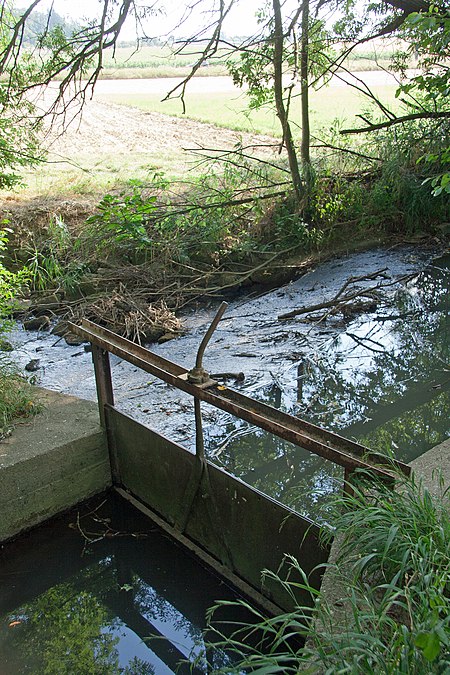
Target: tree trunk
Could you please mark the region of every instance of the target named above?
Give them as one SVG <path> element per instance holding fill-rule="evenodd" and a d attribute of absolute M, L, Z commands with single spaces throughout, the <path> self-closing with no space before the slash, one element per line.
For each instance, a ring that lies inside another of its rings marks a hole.
<path fill-rule="evenodd" d="M 303 0 L 301 28 L 302 32 L 301 38 L 300 57 L 301 100 L 302 133 L 301 150 L 301 159 L 307 199 L 309 194 L 311 185 L 310 135 L 309 104 L 308 57 L 309 35 L 309 0 Z"/>
<path fill-rule="evenodd" d="M 290 170 L 297 205 L 301 202 L 303 190 L 302 183 L 296 151 L 285 105 L 283 95 L 283 52 L 284 40 L 280 0 L 273 0 L 274 24 L 275 26 L 273 39 L 274 41 L 274 91 L 277 114 L 281 124 L 283 133 L 283 142 L 287 151 Z"/>

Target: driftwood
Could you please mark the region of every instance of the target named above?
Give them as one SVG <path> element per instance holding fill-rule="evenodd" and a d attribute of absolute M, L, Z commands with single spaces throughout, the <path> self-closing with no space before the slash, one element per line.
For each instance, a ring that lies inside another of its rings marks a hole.
<path fill-rule="evenodd" d="M 141 302 L 122 286 L 119 290 L 112 293 L 108 296 L 86 305 L 83 309 L 83 316 L 138 343 L 155 341 L 167 333 L 177 334 L 181 333 L 181 323 L 162 301 L 152 304 Z"/>
<path fill-rule="evenodd" d="M 388 278 L 386 273 L 387 267 L 370 274 L 356 277 L 350 277 L 344 284 L 333 298 L 327 301 L 308 306 L 302 307 L 283 314 L 278 316 L 278 320 L 284 320 L 295 317 L 300 315 L 331 308 L 336 311 L 345 307 L 350 302 L 359 297 L 370 297 L 373 301 L 375 292 L 384 285 L 378 284 L 369 288 L 355 290 L 345 293 L 345 292 L 350 285 L 363 281 L 368 281 L 373 280 L 379 277 Z"/>
<path fill-rule="evenodd" d="M 263 252 L 265 259 L 255 264 L 236 263 L 214 267 L 207 263 L 190 264 L 168 259 L 165 265 L 148 264 L 126 265 L 119 267 L 103 267 L 98 273 L 86 275 L 77 289 L 78 297 L 71 299 L 65 297 L 60 288 L 54 288 L 52 294 L 42 298 L 37 294 L 28 308 L 24 308 L 21 316 L 26 319 L 45 321 L 48 329 L 52 317 L 59 317 L 59 322 L 52 332 L 68 341 L 72 337 L 68 332 L 67 321 L 76 322 L 85 317 L 138 343 L 169 339 L 182 332 L 181 323 L 175 316 L 174 312 L 200 299 L 220 297 L 251 282 L 252 276 L 268 270 L 269 279 L 271 269 L 286 268 L 277 260 L 293 251 L 296 246 L 274 253 Z M 307 261 L 295 267 L 307 266 Z"/>

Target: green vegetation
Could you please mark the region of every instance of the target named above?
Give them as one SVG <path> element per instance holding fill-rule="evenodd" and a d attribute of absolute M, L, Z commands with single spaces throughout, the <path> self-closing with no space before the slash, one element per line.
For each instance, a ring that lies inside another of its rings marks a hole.
<path fill-rule="evenodd" d="M 277 581 L 295 598 L 295 589 L 298 584 L 310 591 L 313 608 L 296 606 L 293 612 L 271 618 L 251 609 L 255 622 L 237 625 L 231 638 L 225 636 L 213 618 L 220 603 L 212 608 L 210 619 L 223 647 L 236 655 L 237 660 L 232 669 L 226 667 L 215 670 L 216 674 L 242 671 L 256 673 L 374 673 L 419 675 L 448 674 L 450 667 L 450 537 L 449 496 L 441 485 L 441 494 L 433 498 L 423 486 L 413 481 L 399 480 L 396 490 L 373 481 L 373 477 L 360 475 L 354 487 L 354 494 L 336 497 L 333 519 L 340 545 L 340 554 L 337 563 L 327 567 L 327 574 L 333 576 L 333 586 L 341 591 L 337 605 L 330 605 L 325 597 L 310 587 L 297 561 L 287 559 L 285 575 L 266 572 L 266 576 Z M 308 640 L 303 648 L 298 644 L 301 639 Z M 235 604 L 249 608 L 245 602 Z"/>
<path fill-rule="evenodd" d="M 149 45 L 144 42 L 137 48 L 135 44 L 129 46 L 119 45 L 114 51 L 110 50 L 105 52 L 101 79 L 136 79 L 170 77 L 183 77 L 189 74 L 192 65 L 198 55 L 198 50 L 194 47 L 187 53 L 178 53 L 178 46 L 160 45 Z M 396 50 L 396 45 L 379 43 L 372 47 L 368 46 L 357 49 L 349 55 L 344 64 L 346 69 L 353 72 L 387 69 Z M 214 63 L 203 67 L 197 72 L 197 76 L 206 77 L 214 75 L 227 75 L 228 49 L 219 49 Z"/>
<path fill-rule="evenodd" d="M 186 97 L 186 114 L 182 113 L 182 107 L 178 99 L 162 100 L 163 96 L 156 94 L 96 94 L 96 100 L 134 107 L 149 112 L 159 112 L 167 115 L 185 117 L 227 128 L 254 133 L 267 134 L 278 137 L 282 134 L 274 111 L 266 108 L 250 109 L 249 105 L 244 93 L 238 94 L 231 92 L 198 92 L 189 94 L 189 88 Z M 347 86 L 324 87 L 310 94 L 312 128 L 318 133 L 339 121 L 341 125 L 351 123 L 358 111 L 363 111 L 367 104 L 361 94 Z M 375 94 L 391 105 L 396 102 L 394 84 L 373 87 Z M 300 127 L 300 114 L 298 98 L 294 98 L 291 107 L 291 118 L 295 127 Z"/>
<path fill-rule="evenodd" d="M 31 383 L 24 379 L 17 369 L 0 352 L 0 440 L 11 432 L 14 425 L 18 420 L 35 414 L 39 411 L 40 407 L 36 402 L 36 394 Z"/>
<path fill-rule="evenodd" d="M 17 272 L 13 272 L 7 269 L 4 263 L 4 256 L 8 241 L 8 235 L 13 231 L 6 227 L 0 231 L 0 336 L 1 338 L 8 326 L 7 318 L 14 306 L 14 299 L 17 294 L 25 282 L 27 277 L 27 270 L 21 270 Z M 7 221 L 4 221 L 3 225 L 6 225 Z"/>
<path fill-rule="evenodd" d="M 7 243 L 9 229 L 0 230 L 0 439 L 10 431 L 11 426 L 16 419 L 33 413 L 37 410 L 30 384 L 20 376 L 7 357 L 7 352 L 10 344 L 5 340 L 5 335 L 10 325 L 9 317 L 15 304 L 14 299 L 28 278 L 28 273 L 26 269 L 22 269 L 17 272 L 11 272 L 4 266 L 3 257 Z"/>

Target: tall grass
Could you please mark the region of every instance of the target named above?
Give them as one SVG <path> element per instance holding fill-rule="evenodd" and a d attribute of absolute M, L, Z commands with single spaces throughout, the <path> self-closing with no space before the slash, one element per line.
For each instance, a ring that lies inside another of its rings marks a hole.
<path fill-rule="evenodd" d="M 295 611 L 272 618 L 254 610 L 254 621 L 238 625 L 232 629 L 214 624 L 215 613 L 222 602 L 212 608 L 209 618 L 221 647 L 230 651 L 237 659 L 232 670 L 226 666 L 212 672 L 219 673 L 249 672 L 267 675 L 271 673 L 322 673 L 330 675 L 341 673 L 427 675 L 433 673 L 447 675 L 450 671 L 450 542 L 449 494 L 441 484 L 440 496 L 433 498 L 422 484 L 413 480 L 399 482 L 396 491 L 363 475 L 356 485 L 353 494 L 336 497 L 334 520 L 337 535 L 342 539 L 338 561 L 327 571 L 342 588 L 342 600 L 334 606 L 324 596 L 308 586 L 308 580 L 303 576 L 302 586 L 309 588 L 314 604 L 314 610 L 297 606 Z M 294 590 L 297 582 L 291 581 L 293 571 L 297 576 L 303 573 L 293 558 L 288 560 L 289 574 L 283 580 L 278 574 L 266 573 L 289 589 Z M 298 645 L 298 639 L 307 641 L 302 647 Z"/>

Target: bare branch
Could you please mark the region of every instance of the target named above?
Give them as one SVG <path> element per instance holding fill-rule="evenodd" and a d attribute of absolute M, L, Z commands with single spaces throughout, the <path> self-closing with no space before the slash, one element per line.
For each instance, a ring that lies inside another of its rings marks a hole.
<path fill-rule="evenodd" d="M 190 73 L 179 83 L 168 92 L 163 101 L 169 100 L 178 90 L 178 96 L 182 102 L 183 114 L 186 112 L 185 99 L 186 88 L 188 83 L 205 61 L 213 56 L 217 53 L 220 44 L 223 22 L 234 4 L 235 0 L 229 0 L 227 7 L 224 0 L 220 0 L 219 16 L 215 24 L 212 36 L 208 41 L 204 49 L 196 62 L 192 67 Z M 183 43 L 182 50 L 188 44 L 192 44 L 192 40 Z"/>
<path fill-rule="evenodd" d="M 367 126 L 358 128 L 340 130 L 340 134 L 344 135 L 365 133 L 387 128 L 398 124 L 402 124 L 406 122 L 422 119 L 436 120 L 441 119 L 450 119 L 450 111 L 443 111 L 439 112 L 429 112 L 413 113 L 405 116 L 397 117 L 378 123 L 372 123 L 367 120 Z"/>

